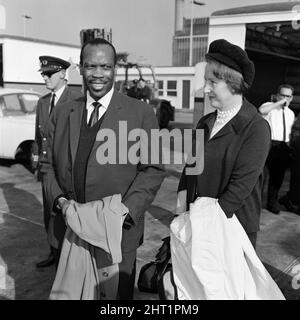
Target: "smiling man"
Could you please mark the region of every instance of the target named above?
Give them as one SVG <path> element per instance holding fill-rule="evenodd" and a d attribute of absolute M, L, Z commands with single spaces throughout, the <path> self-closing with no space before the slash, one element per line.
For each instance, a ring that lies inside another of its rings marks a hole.
<path fill-rule="evenodd" d="M 32 167 L 38 171 L 38 180 L 41 180 L 42 184 L 43 206 L 44 223 L 47 234 L 48 233 L 51 210 L 49 203 L 49 198 L 45 192 L 43 179 L 44 175 L 44 170 L 42 165 L 43 159 L 47 157 L 47 152 L 48 142 L 47 138 L 50 118 L 55 107 L 60 104 L 79 96 L 79 93 L 71 90 L 66 86 L 66 70 L 71 66 L 69 62 L 57 57 L 49 56 L 39 56 L 40 63 L 40 67 L 39 71 L 45 83 L 47 89 L 51 91 L 51 92 L 45 95 L 40 98 L 37 105 L 36 116 L 35 141 L 33 148 L 32 161 Z M 55 263 L 55 256 L 57 253 L 56 244 L 50 244 L 51 249 L 48 258 L 37 263 L 37 268 L 45 268 Z"/>
<path fill-rule="evenodd" d="M 100 289 L 100 299 L 132 299 L 134 286 L 136 263 L 136 250 L 143 240 L 144 220 L 144 214 L 154 198 L 164 178 L 164 169 L 161 164 L 141 163 L 133 164 L 129 162 L 125 164 L 119 161 L 115 164 L 108 163 L 100 164 L 97 160 L 97 150 L 103 142 L 96 138 L 99 131 L 109 129 L 115 133 L 116 143 L 113 147 L 118 149 L 120 122 L 126 120 L 128 130 L 139 129 L 144 130 L 150 138 L 152 129 L 157 129 L 158 125 L 155 115 L 151 107 L 140 101 L 118 93 L 114 88 L 116 53 L 114 46 L 109 42 L 100 38 L 96 38 L 85 43 L 81 49 L 80 62 L 80 68 L 84 86 L 85 97 L 76 100 L 65 104 L 55 110 L 52 120 L 52 128 L 49 136 L 53 144 L 52 155 L 48 157 L 47 170 L 47 192 L 52 195 L 52 204 L 54 209 L 58 209 L 55 218 L 56 224 L 62 224 L 61 212 L 65 212 L 72 200 L 85 205 L 115 194 L 121 194 L 123 204 L 129 209 L 123 224 L 121 248 L 122 252 L 122 260 L 117 267 L 112 265 L 111 255 L 98 247 L 94 247 L 100 284 L 95 290 Z M 63 240 L 64 232 L 59 235 L 54 230 L 53 237 L 57 237 L 61 244 Z M 130 147 L 128 142 L 128 146 L 127 153 Z M 143 155 L 141 150 L 140 159 Z"/>

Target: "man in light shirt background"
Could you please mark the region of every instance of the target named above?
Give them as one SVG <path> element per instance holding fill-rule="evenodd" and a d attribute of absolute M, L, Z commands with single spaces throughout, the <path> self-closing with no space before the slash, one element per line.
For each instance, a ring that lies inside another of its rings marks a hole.
<path fill-rule="evenodd" d="M 268 122 L 271 128 L 272 144 L 266 164 L 269 172 L 268 194 L 267 201 L 267 210 L 275 214 L 280 212 L 278 201 L 278 194 L 283 182 L 284 177 L 286 170 L 289 166 L 290 162 L 290 151 L 289 144 L 292 125 L 293 125 L 295 118 L 294 112 L 289 107 L 293 99 L 294 88 L 288 84 L 281 84 L 278 89 L 278 93 L 272 97 L 273 102 L 266 102 L 259 107 L 259 111 Z"/>

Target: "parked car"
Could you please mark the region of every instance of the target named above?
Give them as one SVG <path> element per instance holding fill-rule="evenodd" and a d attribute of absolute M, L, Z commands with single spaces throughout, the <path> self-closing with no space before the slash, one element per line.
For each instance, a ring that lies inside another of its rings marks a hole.
<path fill-rule="evenodd" d="M 37 102 L 41 94 L 29 90 L 17 89 L 11 89 L 1 88 L 0 91 L 0 158 L 22 160 L 29 160 L 31 155 L 31 149 L 35 134 L 35 116 Z"/>

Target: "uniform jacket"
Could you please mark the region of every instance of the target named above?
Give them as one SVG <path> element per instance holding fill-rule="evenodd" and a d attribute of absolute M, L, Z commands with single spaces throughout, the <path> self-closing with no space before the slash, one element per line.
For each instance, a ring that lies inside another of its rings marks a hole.
<path fill-rule="evenodd" d="M 162 164 L 138 164 L 119 164 L 116 158 L 117 164 L 98 164 L 99 148 L 102 143 L 97 138 L 90 154 L 87 166 L 85 192 L 86 202 L 95 201 L 114 194 L 121 194 L 124 205 L 129 209 L 129 213 L 135 224 L 128 230 L 124 230 L 122 240 L 122 250 L 127 252 L 137 248 L 142 236 L 144 224 L 144 213 L 151 204 L 164 178 L 164 168 Z M 49 133 L 52 149 L 48 149 L 49 154 L 45 164 L 46 172 L 44 181 L 47 194 L 51 195 L 51 202 L 54 203 L 55 198 L 62 194 L 66 195 L 70 199 L 76 199 L 73 182 L 74 181 L 73 168 L 80 135 L 81 122 L 86 105 L 85 98 L 83 97 L 62 105 L 54 110 Z M 119 121 L 125 121 L 128 131 L 135 129 L 144 129 L 149 138 L 151 129 L 157 129 L 158 125 L 155 115 L 151 107 L 135 99 L 122 95 L 115 90 L 110 103 L 107 109 L 98 134 L 104 129 L 108 129 L 116 136 L 117 146 L 123 147 L 123 156 L 137 141 L 131 142 L 120 141 L 119 132 Z M 148 159 L 151 159 L 151 144 L 149 139 L 148 148 Z M 60 238 L 61 234 L 54 232 L 59 229 L 54 227 L 53 237 Z M 139 161 L 145 154 L 141 151 L 139 155 Z M 127 138 L 121 133 L 122 139 Z M 56 215 L 58 220 L 61 215 Z M 56 225 L 61 226 L 61 221 Z"/>
<path fill-rule="evenodd" d="M 51 96 L 51 92 L 39 98 L 37 105 L 36 113 L 35 132 L 35 143 L 33 147 L 33 155 L 38 156 L 39 160 L 38 161 L 40 165 L 47 154 L 47 140 L 49 125 L 49 109 Z M 70 90 L 67 86 L 56 104 L 55 107 L 68 101 L 80 96 L 80 92 Z M 38 164 L 35 160 L 33 167 L 37 168 Z M 39 170 L 43 173 L 43 171 L 39 164 Z"/>
<path fill-rule="evenodd" d="M 209 140 L 210 133 L 212 129 L 216 116 L 216 112 L 207 115 L 200 119 L 196 128 L 204 130 L 204 171 L 198 176 L 186 175 L 184 170 L 179 185 L 178 191 L 187 190 L 187 204 L 191 203 L 195 200 L 195 196 L 217 198 L 221 207 L 229 218 L 235 213 L 246 232 L 255 232 L 259 230 L 259 220 L 261 208 L 261 190 L 263 179 L 263 169 L 270 147 L 271 140 L 270 129 L 267 121 L 262 118 L 254 106 L 244 99 L 242 107 L 235 117 L 230 120 L 220 131 Z"/>

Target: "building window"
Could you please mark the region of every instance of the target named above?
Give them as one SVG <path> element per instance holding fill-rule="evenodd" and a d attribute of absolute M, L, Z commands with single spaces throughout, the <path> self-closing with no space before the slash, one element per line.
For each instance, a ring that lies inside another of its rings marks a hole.
<path fill-rule="evenodd" d="M 167 95 L 170 96 L 177 96 L 177 81 L 175 80 L 170 80 L 168 81 L 167 82 Z"/>
<path fill-rule="evenodd" d="M 161 96 L 163 95 L 163 80 L 159 80 L 157 81 L 158 85 L 158 95 Z"/>

